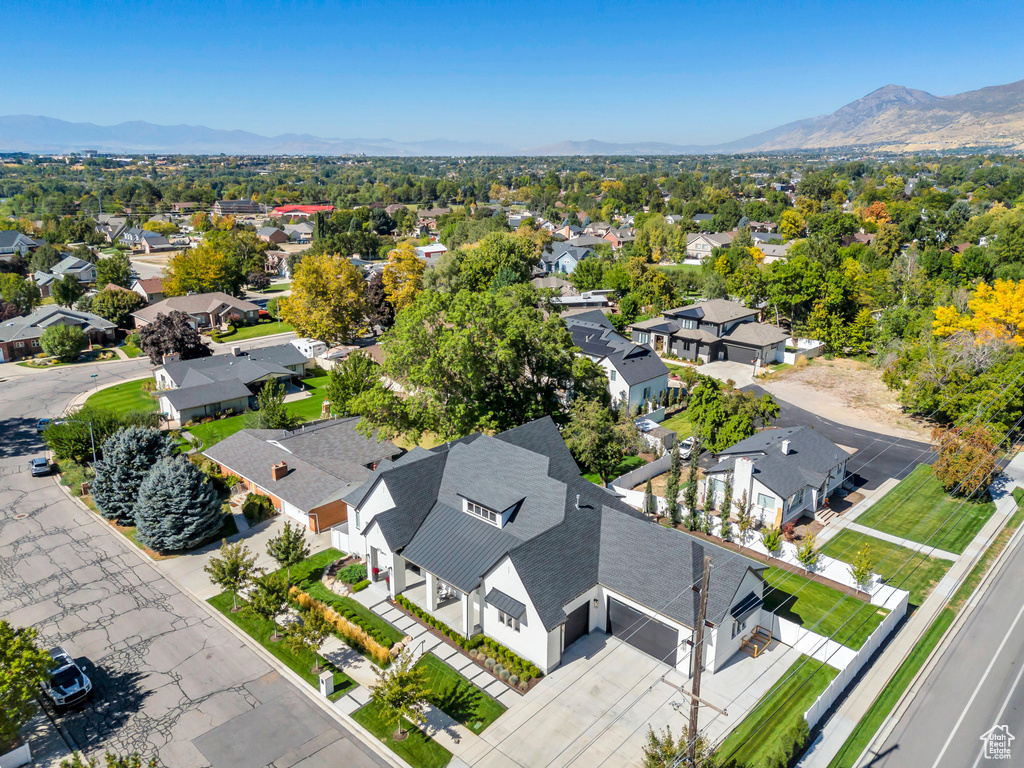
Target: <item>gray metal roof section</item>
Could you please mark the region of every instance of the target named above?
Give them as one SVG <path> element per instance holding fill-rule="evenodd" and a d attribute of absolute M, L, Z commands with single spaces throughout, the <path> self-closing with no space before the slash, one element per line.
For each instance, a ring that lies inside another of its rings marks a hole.
<path fill-rule="evenodd" d="M 525 612 L 526 606 L 498 589 L 492 588 L 487 593 L 485 597 L 485 602 L 500 611 L 517 619 L 521 619 Z"/>
<path fill-rule="evenodd" d="M 165 398 L 177 411 L 225 402 L 249 397 L 251 393 L 245 384 L 237 380 L 226 380 L 190 387 L 160 391 L 160 397 Z"/>

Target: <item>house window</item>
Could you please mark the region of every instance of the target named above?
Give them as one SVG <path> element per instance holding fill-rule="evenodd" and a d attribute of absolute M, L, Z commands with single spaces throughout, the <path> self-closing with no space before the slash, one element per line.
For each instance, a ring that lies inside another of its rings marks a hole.
<path fill-rule="evenodd" d="M 516 632 L 520 632 L 520 624 L 519 620 L 502 611 L 499 611 L 499 622 Z"/>
<path fill-rule="evenodd" d="M 759 493 L 757 497 L 757 506 L 767 509 L 771 509 L 775 507 L 775 497 L 768 495 Z"/>
<path fill-rule="evenodd" d="M 355 526 L 357 530 L 361 529 L 360 513 L 357 508 L 355 511 Z"/>
<path fill-rule="evenodd" d="M 23 348 L 24 346 L 24 342 L 22 342 L 18 341 L 20 342 L 15 342 L 15 348 Z"/>
<path fill-rule="evenodd" d="M 465 500 L 465 511 L 473 515 L 483 519 L 495 525 L 499 525 L 499 517 L 497 513 L 472 501 Z"/>
<path fill-rule="evenodd" d="M 34 339 L 31 343 L 32 347 L 39 347 L 40 343 L 38 339 Z"/>
<path fill-rule="evenodd" d="M 794 495 L 793 499 L 791 503 L 791 508 L 794 508 L 800 505 L 803 501 L 804 493 L 804 489 L 800 488 Z"/>
<path fill-rule="evenodd" d="M 692 319 L 684 319 L 682 322 L 683 328 L 692 330 L 696 329 L 697 325 L 696 321 Z"/>
<path fill-rule="evenodd" d="M 617 373 L 614 369 L 613 369 L 609 371 L 609 380 L 613 382 L 616 381 Z"/>
<path fill-rule="evenodd" d="M 649 335 L 646 333 L 638 333 L 638 343 L 644 344 L 648 343 L 649 339 Z"/>
<path fill-rule="evenodd" d="M 740 621 L 734 619 L 732 623 L 731 638 L 734 638 L 738 635 L 745 629 L 746 625 L 746 620 Z"/>

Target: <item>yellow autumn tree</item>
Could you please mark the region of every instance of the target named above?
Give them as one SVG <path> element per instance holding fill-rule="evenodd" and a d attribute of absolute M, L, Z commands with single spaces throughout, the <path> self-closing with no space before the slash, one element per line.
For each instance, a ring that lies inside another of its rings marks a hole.
<path fill-rule="evenodd" d="M 239 280 L 233 279 L 233 268 L 228 254 L 209 243 L 202 243 L 198 248 L 185 250 L 172 256 L 167 264 L 163 281 L 163 291 L 168 296 L 182 296 L 191 293 L 207 293 L 219 291 L 231 293 Z"/>
<path fill-rule="evenodd" d="M 962 314 L 953 306 L 936 307 L 932 333 L 939 337 L 945 337 L 961 330 L 971 331 L 980 338 L 993 337 L 1006 338 L 1018 345 L 1024 345 L 1024 281 L 996 280 L 992 286 L 980 282 L 968 304 L 968 314 Z"/>
<path fill-rule="evenodd" d="M 805 224 L 804 220 L 798 212 L 794 210 L 785 210 L 780 217 L 780 232 L 787 241 L 802 236 L 805 228 Z"/>
<path fill-rule="evenodd" d="M 382 278 L 387 299 L 393 306 L 397 313 L 411 304 L 422 288 L 422 278 L 427 265 L 417 256 L 414 246 L 407 240 L 390 252 L 388 262 L 383 271 Z"/>
<path fill-rule="evenodd" d="M 280 302 L 281 318 L 291 324 L 299 337 L 310 337 L 331 344 L 349 342 L 365 330 L 366 320 L 365 282 L 357 268 L 347 259 L 331 254 L 324 253 L 306 255 L 294 272 L 291 284 L 291 295 Z"/>

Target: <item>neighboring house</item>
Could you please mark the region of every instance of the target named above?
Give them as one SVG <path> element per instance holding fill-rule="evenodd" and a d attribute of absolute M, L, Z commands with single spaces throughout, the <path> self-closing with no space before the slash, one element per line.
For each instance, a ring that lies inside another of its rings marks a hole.
<path fill-rule="evenodd" d="M 51 295 L 52 284 L 68 275 L 74 276 L 82 283 L 89 284 L 95 282 L 96 276 L 96 268 L 94 264 L 77 258 L 66 253 L 63 259 L 55 265 L 50 272 L 44 272 L 38 271 L 33 274 L 32 279 L 40 289 L 41 295 L 45 298 Z"/>
<path fill-rule="evenodd" d="M 594 222 L 586 225 L 583 230 L 583 234 L 585 235 L 598 237 L 603 239 L 606 234 L 613 229 L 613 225 L 607 222 Z"/>
<path fill-rule="evenodd" d="M 754 244 L 764 255 L 764 264 L 769 264 L 786 258 L 792 245 L 792 241 L 784 244 L 763 242 L 759 243 Z"/>
<path fill-rule="evenodd" d="M 15 230 L 4 230 L 0 232 L 0 259 L 17 255 L 26 257 L 34 250 L 40 246 L 42 242 L 36 240 Z"/>
<path fill-rule="evenodd" d="M 686 258 L 693 259 L 702 259 L 710 255 L 715 248 L 728 247 L 734 238 L 732 233 L 689 233 L 687 237 Z"/>
<path fill-rule="evenodd" d="M 290 278 L 291 274 L 289 266 L 289 253 L 281 251 L 268 251 L 266 255 L 265 269 L 265 273 L 269 275 L 274 275 L 286 278 Z"/>
<path fill-rule="evenodd" d="M 98 214 L 96 231 L 105 236 L 108 242 L 112 243 L 116 242 L 127 226 L 127 219 L 123 216 L 107 214 Z"/>
<path fill-rule="evenodd" d="M 313 234 L 315 228 L 313 223 L 306 221 L 295 224 L 288 224 L 284 226 L 284 231 L 290 241 L 301 243 L 305 243 L 312 240 Z"/>
<path fill-rule="evenodd" d="M 535 277 L 530 281 L 532 286 L 536 289 L 554 289 L 558 291 L 559 296 L 565 297 L 578 295 L 578 292 L 570 282 L 554 275 L 549 275 L 544 277 Z"/>
<path fill-rule="evenodd" d="M 776 326 L 757 322 L 758 310 L 745 307 L 737 302 L 715 299 L 664 311 L 661 317 L 630 324 L 629 329 L 633 341 L 643 344 L 650 343 L 657 353 L 667 352 L 679 358 L 706 362 L 728 360 L 754 365 L 782 362 L 788 334 Z"/>
<path fill-rule="evenodd" d="M 179 311 L 191 316 L 196 328 L 214 327 L 231 322 L 250 324 L 257 322 L 259 314 L 259 307 L 253 303 L 236 298 L 222 292 L 213 292 L 202 294 L 193 294 L 166 298 L 141 309 L 133 314 L 137 329 L 150 324 L 161 314 L 169 314 L 173 311 Z"/>
<path fill-rule="evenodd" d="M 544 418 L 494 436 L 475 434 L 428 451 L 418 448 L 392 462 L 383 462 L 370 479 L 342 497 L 350 509 L 346 526 L 332 530 L 332 542 L 367 559 L 371 580 L 385 583 L 392 597 L 402 594 L 467 637 L 479 632 L 499 642 L 546 673 L 558 667 L 567 648 L 593 630 L 608 633 L 683 672 L 690 667 L 688 640 L 697 621 L 698 602 L 690 586 L 702 580 L 705 554 L 712 560 L 703 657 L 706 672 L 714 672 L 739 650 L 744 639 L 760 621 L 765 566 L 696 537 L 658 525 L 624 503 L 613 491 L 585 481 L 551 418 Z"/>
<path fill-rule="evenodd" d="M 218 216 L 235 215 L 254 215 L 266 213 L 266 206 L 251 200 L 221 200 L 215 202 L 212 208 L 213 213 Z"/>
<path fill-rule="evenodd" d="M 289 236 L 283 231 L 275 227 L 263 227 L 257 231 L 257 236 L 260 240 L 278 245 L 289 241 Z"/>
<path fill-rule="evenodd" d="M 114 340 L 116 328 L 115 324 L 93 314 L 74 310 L 54 305 L 47 305 L 39 308 L 27 316 L 19 317 L 0 323 L 0 362 L 6 362 L 38 354 L 42 351 L 38 341 L 45 330 L 52 325 L 61 324 L 78 327 L 85 333 L 91 344 L 101 346 Z"/>
<path fill-rule="evenodd" d="M 555 234 L 560 235 L 567 240 L 570 238 L 583 234 L 583 231 L 581 227 L 573 225 L 566 224 L 555 230 Z"/>
<path fill-rule="evenodd" d="M 571 274 L 580 262 L 595 255 L 594 251 L 587 247 L 576 246 L 566 243 L 551 243 L 541 256 L 540 267 L 546 274 L 557 273 Z"/>
<path fill-rule="evenodd" d="M 377 441 L 376 436 L 366 437 L 355 430 L 360 418 L 352 417 L 311 424 L 293 431 L 245 429 L 223 440 L 204 452 L 224 473 L 240 477 L 249 491 L 267 496 L 278 511 L 298 521 L 315 533 L 348 521 L 349 508 L 343 497 L 371 478 L 379 463 L 398 457 L 403 451 L 389 441 Z"/>
<path fill-rule="evenodd" d="M 170 357 L 152 373 L 157 386 L 161 412 L 168 418 L 181 424 L 228 410 L 242 411 L 251 403 L 251 399 L 268 381 L 275 380 L 287 384 L 302 377 L 310 360 L 291 343 L 245 351 L 236 350 L 231 353 L 182 361 Z"/>
<path fill-rule="evenodd" d="M 172 247 L 166 237 L 157 233 L 139 228 L 127 228 L 122 231 L 118 237 L 118 242 L 131 248 L 135 251 L 140 251 L 146 254 L 168 249 Z"/>
<path fill-rule="evenodd" d="M 714 218 L 714 214 L 698 213 L 693 216 L 692 219 L 695 224 L 702 227 L 710 225 Z"/>
<path fill-rule="evenodd" d="M 133 282 L 131 289 L 142 297 L 149 303 L 157 302 L 164 299 L 164 292 L 161 278 L 149 278 L 145 279 L 138 279 Z"/>
<path fill-rule="evenodd" d="M 609 290 L 597 290 L 593 291 L 589 291 L 576 295 L 565 295 L 552 298 L 552 304 L 560 305 L 563 309 L 563 314 L 565 310 L 579 310 L 589 308 L 611 308 L 611 301 L 610 296 L 614 293 Z"/>
<path fill-rule="evenodd" d="M 610 229 L 604 236 L 604 239 L 611 243 L 613 249 L 618 249 L 628 243 L 634 242 L 636 238 L 632 231 L 629 227 Z"/>
<path fill-rule="evenodd" d="M 657 402 L 668 387 L 668 368 L 649 346 L 633 342 L 616 332 L 604 313 L 595 310 L 590 312 L 574 314 L 565 318 L 565 322 L 572 336 L 575 346 L 579 348 L 582 354 L 600 365 L 606 374 L 613 404 L 624 404 L 633 409 L 651 400 Z"/>
<path fill-rule="evenodd" d="M 721 508 L 727 481 L 731 479 L 733 502 L 741 503 L 745 495 L 755 519 L 768 526 L 781 526 L 806 514 L 812 517 L 824 507 L 825 499 L 846 483 L 849 454 L 810 426 L 766 429 L 716 454 L 717 463 L 707 470 L 703 490 L 707 505 Z"/>
<path fill-rule="evenodd" d="M 336 208 L 332 205 L 285 205 L 276 207 L 272 210 L 271 215 L 275 217 L 280 217 L 284 216 L 292 218 L 297 217 L 308 217 L 320 212 L 328 214 L 332 213 Z"/>
<path fill-rule="evenodd" d="M 566 241 L 570 245 L 579 247 L 592 248 L 601 245 L 608 245 L 608 241 L 602 236 L 585 234 L 570 238 Z"/>
<path fill-rule="evenodd" d="M 424 261 L 430 266 L 435 266 L 441 255 L 445 253 L 448 249 L 443 244 L 435 243 L 424 246 L 417 246 L 415 250 L 417 257 Z"/>

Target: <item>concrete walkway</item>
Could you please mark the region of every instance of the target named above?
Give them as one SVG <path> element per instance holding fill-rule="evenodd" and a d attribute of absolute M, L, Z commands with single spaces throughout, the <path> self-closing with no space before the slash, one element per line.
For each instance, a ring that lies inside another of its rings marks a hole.
<path fill-rule="evenodd" d="M 997 509 L 962 554 L 956 560 L 930 594 L 866 672 L 860 682 L 847 696 L 833 716 L 825 723 L 822 732 L 798 764 L 802 768 L 826 768 L 835 756 L 886 685 L 909 655 L 933 621 L 1017 508 L 1012 492 L 1013 487 L 1024 484 L 1024 454 L 1018 454 L 1000 477 L 990 488 Z"/>
<path fill-rule="evenodd" d="M 867 535 L 899 546 L 917 551 L 926 555 L 952 561 L 958 560 L 960 555 L 932 547 L 928 545 L 895 536 L 876 529 L 853 522 L 849 522 L 845 525 L 845 529 Z"/>

